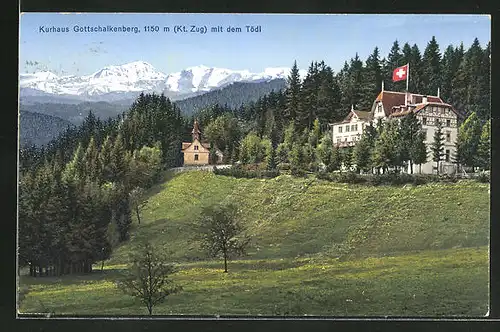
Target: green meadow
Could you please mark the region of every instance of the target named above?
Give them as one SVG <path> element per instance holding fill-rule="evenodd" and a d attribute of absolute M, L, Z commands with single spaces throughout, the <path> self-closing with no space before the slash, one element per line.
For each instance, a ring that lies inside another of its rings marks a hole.
<path fill-rule="evenodd" d="M 489 186 L 472 180 L 416 186 L 370 186 L 333 183 L 313 178 L 293 178 L 285 174 L 273 179 L 238 179 L 216 175 L 207 171 L 193 171 L 176 174 L 166 173 L 164 181 L 150 190 L 140 225 L 134 220 L 129 241 L 117 248 L 101 272 L 99 262 L 91 275 L 33 278 L 23 275 L 20 279 L 21 298 L 19 312 L 24 313 L 52 313 L 58 315 L 145 315 L 147 311 L 137 300 L 120 292 L 114 283 L 128 264 L 128 257 L 138 243 L 148 240 L 165 253 L 179 268 L 172 277 L 184 290 L 168 297 L 164 303 L 154 308 L 153 314 L 172 315 L 247 315 L 424 316 L 481 316 L 487 314 L 489 299 Z M 199 216 L 204 206 L 217 203 L 229 199 L 239 206 L 241 218 L 253 238 L 247 254 L 229 262 L 229 273 L 223 273 L 223 261 L 208 257 L 199 247 L 193 223 Z"/>

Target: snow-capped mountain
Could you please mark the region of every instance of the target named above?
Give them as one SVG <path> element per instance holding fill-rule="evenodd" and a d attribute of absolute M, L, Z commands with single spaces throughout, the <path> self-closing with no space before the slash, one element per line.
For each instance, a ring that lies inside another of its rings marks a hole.
<path fill-rule="evenodd" d="M 291 68 L 266 68 L 262 73 L 252 73 L 247 70 L 234 70 L 202 66 L 190 67 L 179 72 L 167 75 L 157 70 L 149 63 L 142 61 L 137 61 L 117 66 L 107 66 L 90 75 L 80 76 L 59 76 L 48 71 L 20 75 L 21 96 L 50 96 L 73 97 L 84 100 L 95 99 L 105 100 L 128 96 L 142 92 L 162 92 L 170 96 L 183 95 L 206 92 L 236 82 L 255 82 L 287 78 Z M 305 71 L 300 70 L 301 76 L 305 75 Z"/>

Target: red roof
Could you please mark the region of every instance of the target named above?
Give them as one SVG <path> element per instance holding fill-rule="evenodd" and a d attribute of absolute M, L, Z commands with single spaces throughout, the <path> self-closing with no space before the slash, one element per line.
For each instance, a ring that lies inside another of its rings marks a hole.
<path fill-rule="evenodd" d="M 415 113 L 419 112 L 421 110 L 427 106 L 445 106 L 450 108 L 453 112 L 457 113 L 453 108 L 452 106 L 446 103 L 433 102 L 427 103 L 421 103 L 414 106 L 416 107 L 411 110 Z M 411 111 L 407 109 L 402 109 L 404 110 L 396 111 L 390 114 L 390 117 L 397 117 L 406 115 Z"/>
<path fill-rule="evenodd" d="M 395 106 L 400 106 L 405 104 L 405 93 L 403 92 L 385 91 L 380 92 L 375 101 L 375 102 L 382 101 L 383 107 L 384 107 L 385 115 L 388 116 L 392 113 Z M 424 95 L 409 92 L 408 95 L 408 100 L 407 100 L 409 104 L 418 104 L 422 103 Z M 442 99 L 436 96 L 427 96 L 428 103 L 432 103 L 449 105 L 444 103 Z"/>

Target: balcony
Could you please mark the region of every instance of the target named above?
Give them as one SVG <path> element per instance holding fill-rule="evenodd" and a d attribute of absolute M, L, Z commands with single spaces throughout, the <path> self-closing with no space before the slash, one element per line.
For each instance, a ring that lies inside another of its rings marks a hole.
<path fill-rule="evenodd" d="M 340 148 L 346 147 L 350 147 L 355 146 L 356 142 L 357 141 L 342 141 L 344 142 L 340 142 L 334 143 L 334 146 Z"/>

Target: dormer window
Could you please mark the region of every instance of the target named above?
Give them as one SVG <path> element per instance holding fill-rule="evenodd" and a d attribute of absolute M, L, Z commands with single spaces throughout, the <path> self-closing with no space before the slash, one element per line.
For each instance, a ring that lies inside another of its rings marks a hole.
<path fill-rule="evenodd" d="M 198 150 L 198 145 L 195 145 L 194 148 L 194 150 Z"/>

